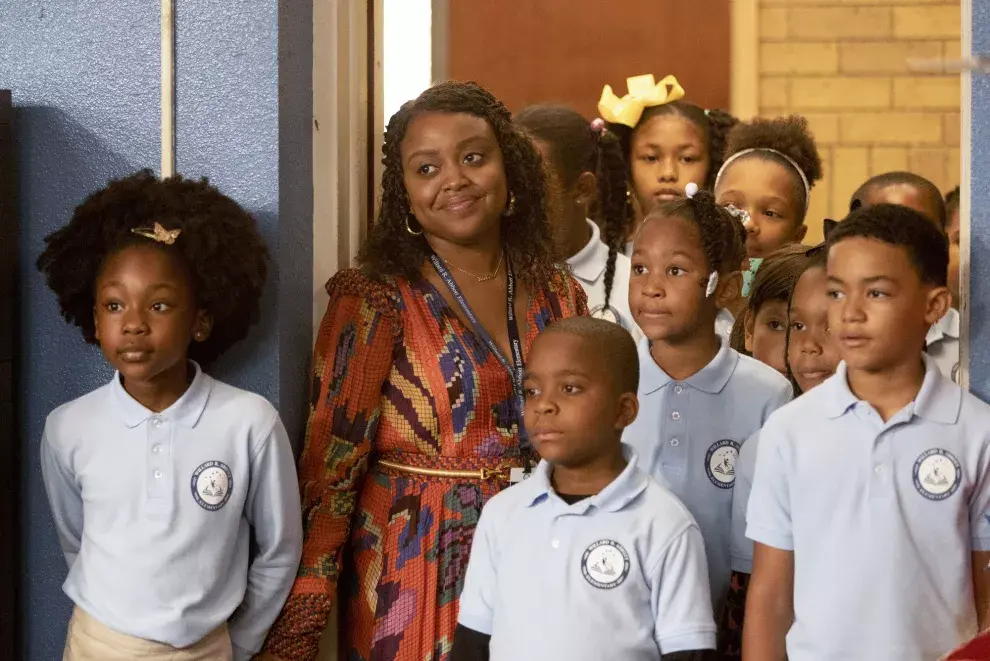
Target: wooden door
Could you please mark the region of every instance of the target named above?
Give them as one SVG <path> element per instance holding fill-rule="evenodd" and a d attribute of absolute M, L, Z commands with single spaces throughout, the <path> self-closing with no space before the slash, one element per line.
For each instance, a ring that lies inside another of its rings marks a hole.
<path fill-rule="evenodd" d="M 728 0 L 567 0 L 500 0 L 496 2 L 469 0 L 449 0 L 446 7 L 449 30 L 447 78 L 476 81 L 499 97 L 514 112 L 536 102 L 564 102 L 591 118 L 597 116 L 596 104 L 604 84 L 609 83 L 620 97 L 625 93 L 625 78 L 651 72 L 658 80 L 666 74 L 675 74 L 687 92 L 687 100 L 707 108 L 730 108 L 730 8 Z"/>

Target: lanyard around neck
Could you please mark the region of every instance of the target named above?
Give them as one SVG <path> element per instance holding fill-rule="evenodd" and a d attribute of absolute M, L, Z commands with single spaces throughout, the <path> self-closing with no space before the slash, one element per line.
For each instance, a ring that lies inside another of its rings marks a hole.
<path fill-rule="evenodd" d="M 507 292 L 506 296 L 507 316 L 507 326 L 511 349 L 511 362 L 503 353 L 493 338 L 479 321 L 450 272 L 438 256 L 431 252 L 429 258 L 434 268 L 447 287 L 461 311 L 471 324 L 476 335 L 480 337 L 503 366 L 508 371 L 514 394 L 520 450 L 527 453 L 533 451 L 523 422 L 524 396 L 522 385 L 524 368 L 521 342 L 514 305 L 515 289 L 515 279 L 511 261 L 506 257 Z"/>

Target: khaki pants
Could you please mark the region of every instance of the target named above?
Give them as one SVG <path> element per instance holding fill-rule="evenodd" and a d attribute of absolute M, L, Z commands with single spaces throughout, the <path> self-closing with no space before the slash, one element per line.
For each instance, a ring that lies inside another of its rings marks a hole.
<path fill-rule="evenodd" d="M 142 639 L 117 632 L 104 625 L 76 606 L 69 625 L 63 661 L 232 661 L 233 656 L 230 639 L 224 624 L 190 647 L 179 649 L 166 644 Z"/>

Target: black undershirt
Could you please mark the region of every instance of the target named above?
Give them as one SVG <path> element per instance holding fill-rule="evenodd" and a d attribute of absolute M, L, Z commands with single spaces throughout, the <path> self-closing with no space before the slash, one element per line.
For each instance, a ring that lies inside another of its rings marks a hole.
<path fill-rule="evenodd" d="M 455 632 L 450 661 L 489 661 L 490 657 L 489 650 L 490 636 L 473 630 L 458 624 Z M 670 653 L 661 655 L 661 661 L 717 661 L 716 650 L 691 650 Z"/>
<path fill-rule="evenodd" d="M 490 661 L 489 650 L 490 636 L 457 624 L 450 661 Z M 662 655 L 660 661 L 716 661 L 715 650 L 691 650 Z M 558 497 L 570 506 L 590 497 L 589 495 L 574 495 L 557 493 Z"/>

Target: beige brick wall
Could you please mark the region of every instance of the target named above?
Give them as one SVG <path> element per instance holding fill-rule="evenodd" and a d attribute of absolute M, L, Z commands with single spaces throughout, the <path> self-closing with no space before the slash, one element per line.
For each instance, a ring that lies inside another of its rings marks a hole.
<path fill-rule="evenodd" d="M 912 58 L 958 58 L 960 38 L 960 3 L 956 0 L 752 0 L 758 3 L 758 49 L 759 113 L 764 116 L 798 113 L 808 117 L 819 145 L 826 176 L 814 189 L 809 217 L 809 242 L 820 240 L 822 217 L 840 218 L 846 212 L 850 195 L 868 176 L 905 168 L 929 178 L 944 191 L 959 183 L 959 123 L 960 83 L 958 76 L 925 76 L 910 71 L 907 61 Z"/>

